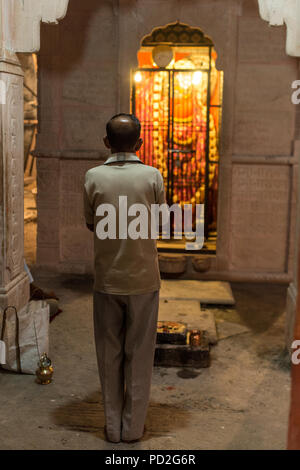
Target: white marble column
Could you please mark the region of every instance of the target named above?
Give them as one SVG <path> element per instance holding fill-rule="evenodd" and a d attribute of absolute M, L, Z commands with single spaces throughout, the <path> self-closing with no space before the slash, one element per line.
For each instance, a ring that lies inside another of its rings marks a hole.
<path fill-rule="evenodd" d="M 23 193 L 24 183 L 23 165 L 24 155 L 23 120 L 23 73 L 16 55 L 12 52 L 2 49 L 0 53 L 0 69 L 1 97 L 2 101 L 1 106 L 0 127 L 1 125 L 0 158 L 0 234 L 1 246 L 0 269 L 0 309 L 8 305 L 13 305 L 19 308 L 27 303 L 29 296 L 29 284 L 28 277 L 24 271 L 23 253 L 24 239 L 23 235 L 24 225 L 24 197 Z"/>
<path fill-rule="evenodd" d="M 0 257 L 0 310 L 10 304 L 19 309 L 27 303 L 29 298 L 29 279 L 24 270 L 24 173 L 23 82 L 23 73 L 15 52 L 33 52 L 39 50 L 40 40 L 40 21 L 55 23 L 66 15 L 69 0 L 0 0 L 0 154 L 0 244 L 1 248 Z"/>
<path fill-rule="evenodd" d="M 299 57 L 300 55 L 300 0 L 258 0 L 260 16 L 272 26 L 279 26 L 286 24 L 287 29 L 286 44 L 286 51 L 287 55 Z"/>

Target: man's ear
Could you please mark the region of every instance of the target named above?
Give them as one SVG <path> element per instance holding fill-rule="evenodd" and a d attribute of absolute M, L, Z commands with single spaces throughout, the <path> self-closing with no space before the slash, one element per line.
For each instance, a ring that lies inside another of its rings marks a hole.
<path fill-rule="evenodd" d="M 141 138 L 139 138 L 135 146 L 135 151 L 141 150 L 139 149 L 142 147 L 143 143 L 143 139 Z"/>
<path fill-rule="evenodd" d="M 109 149 L 111 148 L 109 141 L 107 136 L 106 135 L 103 139 L 103 141 L 106 147 Z"/>

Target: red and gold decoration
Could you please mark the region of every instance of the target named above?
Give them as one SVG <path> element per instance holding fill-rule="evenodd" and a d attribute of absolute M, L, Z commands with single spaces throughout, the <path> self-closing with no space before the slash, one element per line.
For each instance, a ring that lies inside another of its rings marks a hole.
<path fill-rule="evenodd" d="M 169 203 L 189 204 L 208 203 L 208 220 L 209 228 L 215 230 L 216 226 L 219 150 L 218 146 L 221 111 L 222 73 L 216 69 L 216 53 L 213 47 L 173 47 L 173 53 L 170 52 L 171 46 L 143 47 L 138 54 L 139 67 L 134 76 L 134 97 L 133 110 L 142 123 L 142 134 L 144 145 L 140 152 L 140 158 L 147 164 L 157 167 L 163 175 Z M 166 64 L 165 68 L 156 64 L 154 58 L 158 62 Z M 205 190 L 208 182 L 208 191 Z"/>

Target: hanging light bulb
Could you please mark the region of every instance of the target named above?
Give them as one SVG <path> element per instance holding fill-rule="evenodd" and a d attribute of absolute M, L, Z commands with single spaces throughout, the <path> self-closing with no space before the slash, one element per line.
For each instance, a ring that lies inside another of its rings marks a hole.
<path fill-rule="evenodd" d="M 137 71 L 134 76 L 134 78 L 135 82 L 140 83 L 142 80 L 142 76 L 141 72 Z"/>
<path fill-rule="evenodd" d="M 200 71 L 196 71 L 195 73 L 194 71 L 193 78 L 193 85 L 195 85 L 196 86 L 201 84 L 202 80 L 202 72 Z"/>

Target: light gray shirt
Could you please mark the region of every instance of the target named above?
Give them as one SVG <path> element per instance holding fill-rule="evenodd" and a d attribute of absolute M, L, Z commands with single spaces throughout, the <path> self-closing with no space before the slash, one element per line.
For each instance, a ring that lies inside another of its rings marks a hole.
<path fill-rule="evenodd" d="M 116 210 L 116 221 L 119 221 L 119 196 L 127 196 L 128 208 L 135 203 L 146 205 L 148 216 L 148 227 L 151 227 L 151 204 L 165 204 L 165 195 L 163 178 L 156 168 L 143 164 L 134 153 L 118 153 L 110 156 L 104 164 L 91 169 L 86 173 L 84 189 L 84 210 L 86 222 L 94 225 L 95 282 L 94 287 L 95 291 L 113 294 L 132 295 L 153 292 L 160 288 L 160 276 L 156 240 L 149 237 L 145 239 L 119 238 L 119 226 L 117 222 L 116 239 L 99 239 L 97 235 L 97 225 L 103 217 L 95 215 L 100 204 L 112 204 Z M 128 217 L 128 221 L 132 220 L 132 217 Z"/>

